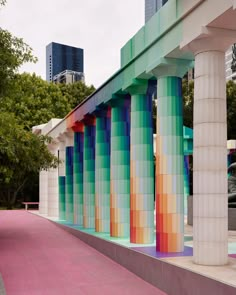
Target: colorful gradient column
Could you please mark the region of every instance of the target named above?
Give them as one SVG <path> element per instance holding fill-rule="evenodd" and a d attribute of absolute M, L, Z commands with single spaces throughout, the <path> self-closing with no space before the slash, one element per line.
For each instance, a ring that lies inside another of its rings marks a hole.
<path fill-rule="evenodd" d="M 65 214 L 66 209 L 65 202 L 66 189 L 65 178 L 65 143 L 64 141 L 60 141 L 59 148 L 59 155 L 58 153 L 59 159 L 60 161 L 58 170 L 59 180 L 58 179 L 59 187 L 59 220 L 64 220 L 66 219 Z"/>
<path fill-rule="evenodd" d="M 73 195 L 73 160 L 74 146 L 73 148 L 74 141 L 74 137 L 73 132 L 66 134 L 66 150 L 65 148 L 66 154 L 65 152 L 66 159 L 65 164 L 66 178 L 65 182 L 66 186 L 66 221 L 70 223 L 74 223 L 74 214 Z"/>
<path fill-rule="evenodd" d="M 115 237 L 124 238 L 129 237 L 130 233 L 130 113 L 130 100 L 119 99 L 113 102 L 111 113 L 111 184 L 110 207 L 110 236 Z"/>
<path fill-rule="evenodd" d="M 153 146 L 152 110 L 152 96 L 144 94 L 132 94 L 131 101 L 131 140 L 130 147 L 131 151 L 130 172 L 131 181 L 130 188 L 131 189 L 130 194 L 130 241 L 133 243 L 152 243 L 154 240 L 154 169 Z"/>
<path fill-rule="evenodd" d="M 90 117 L 84 120 L 85 125 L 84 130 L 84 148 L 83 163 L 84 167 L 83 188 L 83 226 L 86 228 L 95 228 L 95 130 L 96 132 L 95 125 L 95 117 Z"/>
<path fill-rule="evenodd" d="M 95 172 L 95 186 L 96 190 L 95 199 L 95 228 L 96 232 L 110 232 L 110 145 L 111 113 L 110 109 L 108 110 L 101 110 L 96 113 L 96 150 L 95 165 L 96 169 Z"/>
<path fill-rule="evenodd" d="M 74 224 L 83 225 L 83 149 L 84 141 L 83 124 L 81 124 L 80 129 L 80 131 L 78 127 L 74 133 L 74 142 L 73 171 L 73 175 L 74 179 L 73 181 L 74 189 Z"/>
<path fill-rule="evenodd" d="M 156 144 L 157 148 L 156 155 L 156 217 L 157 229 L 156 231 L 157 251 L 166 252 L 182 252 L 184 248 L 184 175 L 183 135 L 182 93 L 182 81 L 180 77 L 160 77 L 158 80 L 158 92 L 157 115 L 157 140 Z"/>

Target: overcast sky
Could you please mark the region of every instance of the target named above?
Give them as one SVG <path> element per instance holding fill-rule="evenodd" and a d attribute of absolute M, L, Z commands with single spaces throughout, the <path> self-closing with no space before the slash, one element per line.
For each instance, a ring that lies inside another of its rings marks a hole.
<path fill-rule="evenodd" d="M 45 47 L 52 41 L 79 47 L 84 49 L 84 67 L 86 84 L 92 84 L 97 87 L 118 70 L 120 63 L 120 49 L 141 27 L 144 23 L 144 0 L 39 0 L 8 0 L 7 5 L 0 10 L 0 26 L 8 30 L 18 37 L 22 37 L 33 49 L 35 54 L 39 60 L 36 64 L 28 64 L 23 67 L 23 70 L 35 73 L 45 79 L 46 75 L 46 64 L 45 66 L 46 52 Z"/>

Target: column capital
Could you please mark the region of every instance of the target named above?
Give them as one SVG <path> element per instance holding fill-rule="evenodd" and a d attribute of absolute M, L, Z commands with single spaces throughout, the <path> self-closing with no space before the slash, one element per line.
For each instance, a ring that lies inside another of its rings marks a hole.
<path fill-rule="evenodd" d="M 96 118 L 95 116 L 91 114 L 87 114 L 86 116 L 85 114 L 83 121 L 84 125 L 90 125 L 95 126 L 96 122 Z"/>
<path fill-rule="evenodd" d="M 167 58 L 160 58 L 158 62 L 156 67 L 153 69 L 151 71 L 154 76 L 158 78 L 162 77 L 171 76 L 182 78 L 188 70 L 189 68 L 193 67 L 193 62 L 194 61 L 185 59 Z"/>
<path fill-rule="evenodd" d="M 62 133 L 59 134 L 57 138 L 60 144 L 63 142 L 65 142 L 66 138 L 65 135 L 66 134 L 62 132 Z"/>
<path fill-rule="evenodd" d="M 59 146 L 59 142 L 53 141 L 52 142 L 48 144 L 48 148 L 51 153 L 54 153 L 58 150 Z"/>
<path fill-rule="evenodd" d="M 72 128 L 73 131 L 76 132 L 82 132 L 83 134 L 84 130 L 84 126 L 83 122 L 75 122 L 75 123 Z"/>
<path fill-rule="evenodd" d="M 110 116 L 111 105 L 110 107 L 108 104 L 104 104 L 104 103 L 96 107 L 96 109 L 94 113 L 95 116 L 98 117 L 106 117 Z"/>
<path fill-rule="evenodd" d="M 136 79 L 136 78 L 132 80 L 132 85 L 126 88 L 126 92 L 127 90 L 130 94 L 131 95 L 143 94 L 144 96 L 147 92 L 148 86 L 148 80 L 138 79 Z"/>
<path fill-rule="evenodd" d="M 62 138 L 65 143 L 65 146 L 73 146 L 74 144 L 74 132 L 71 128 L 67 128 L 66 130 L 67 131 L 63 133 Z"/>
<path fill-rule="evenodd" d="M 73 137 L 74 133 L 73 129 L 71 128 L 67 128 L 65 132 L 64 133 L 66 137 Z"/>
<path fill-rule="evenodd" d="M 225 52 L 234 42 L 235 44 L 236 36 L 236 30 L 232 30 L 212 27 L 208 26 L 203 26 L 201 29 L 201 34 L 197 38 L 192 41 L 188 42 L 182 42 L 180 46 L 181 50 L 191 51 L 196 55 L 202 52 L 211 51 L 216 51 Z"/>
<path fill-rule="evenodd" d="M 112 99 L 108 102 L 109 106 L 114 107 L 125 107 L 125 106 L 129 107 L 130 103 L 130 95 L 128 94 L 113 94 L 112 97 Z"/>

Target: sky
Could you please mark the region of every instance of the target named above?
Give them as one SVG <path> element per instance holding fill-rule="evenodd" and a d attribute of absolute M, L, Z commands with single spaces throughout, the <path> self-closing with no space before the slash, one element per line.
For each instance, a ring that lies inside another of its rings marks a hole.
<path fill-rule="evenodd" d="M 26 64 L 19 70 L 35 73 L 45 79 L 46 75 L 46 45 L 52 42 L 56 42 L 82 48 L 84 49 L 84 63 L 85 81 L 88 86 L 92 84 L 97 88 L 119 69 L 120 65 L 120 49 L 144 24 L 144 0 L 39 0 L 7 0 L 7 5 L 0 10 L 0 27 L 9 30 L 13 35 L 23 38 L 25 42 L 33 48 L 33 53 L 38 59 L 37 64 Z"/>

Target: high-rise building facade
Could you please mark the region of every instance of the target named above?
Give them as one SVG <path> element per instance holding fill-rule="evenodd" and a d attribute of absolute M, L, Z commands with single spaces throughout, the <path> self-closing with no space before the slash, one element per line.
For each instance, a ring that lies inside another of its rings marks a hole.
<path fill-rule="evenodd" d="M 48 44 L 46 48 L 46 80 L 49 81 L 53 81 L 54 76 L 55 76 L 67 70 L 75 72 L 82 73 L 84 77 L 84 58 L 83 49 L 70 46 L 53 42 L 49 44 Z"/>
<path fill-rule="evenodd" d="M 145 24 L 162 6 L 169 0 L 145 0 Z"/>
<path fill-rule="evenodd" d="M 235 51 L 234 46 L 233 46 L 231 47 L 227 50 L 225 57 L 226 71 L 226 81 L 227 81 L 231 80 L 236 81 L 236 73 L 235 68 L 234 66 L 232 70 L 233 56 L 233 48 L 234 50 Z M 235 52 L 234 53 L 235 56 Z"/>
<path fill-rule="evenodd" d="M 70 84 L 79 81 L 84 82 L 84 74 L 82 72 L 78 72 L 69 70 L 64 70 L 66 71 L 61 72 L 58 74 L 53 76 L 53 82 L 57 83 L 61 83 Z"/>

